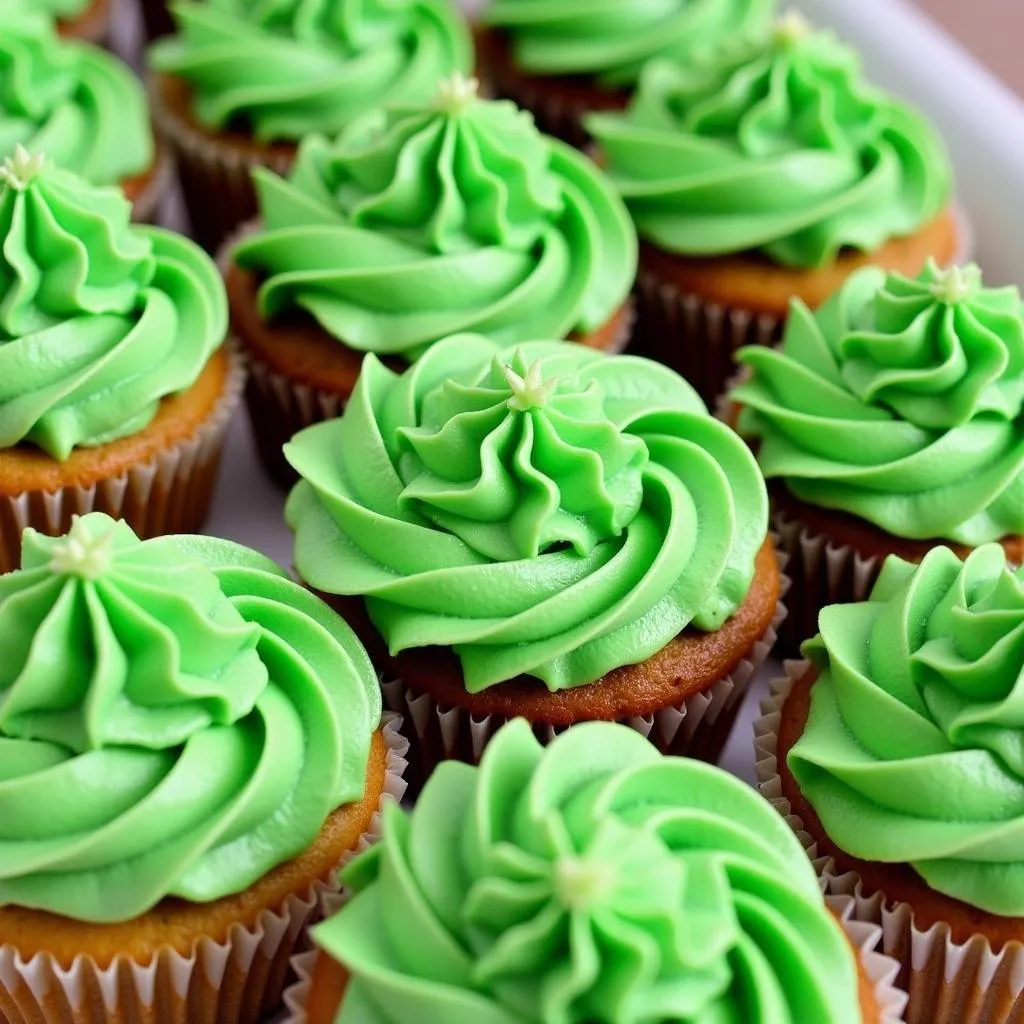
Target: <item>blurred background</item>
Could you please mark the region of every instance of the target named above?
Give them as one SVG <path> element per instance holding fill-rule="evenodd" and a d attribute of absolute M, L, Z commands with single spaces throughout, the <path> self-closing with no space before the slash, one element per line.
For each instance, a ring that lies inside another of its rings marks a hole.
<path fill-rule="evenodd" d="M 1021 41 L 1024 37 L 1024 0 L 916 0 L 917 4 L 941 23 L 977 56 L 1019 93 L 1024 95 L 1024 63 L 1020 58 Z"/>

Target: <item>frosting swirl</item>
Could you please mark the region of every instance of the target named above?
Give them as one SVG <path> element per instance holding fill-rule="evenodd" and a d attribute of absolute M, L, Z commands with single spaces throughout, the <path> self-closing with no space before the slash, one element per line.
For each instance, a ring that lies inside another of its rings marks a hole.
<path fill-rule="evenodd" d="M 503 351 L 482 337 L 466 335 L 443 340 L 400 376 L 369 355 L 342 418 L 302 431 L 284 451 L 302 478 L 287 502 L 286 518 L 296 533 L 295 562 L 305 581 L 324 592 L 365 596 L 369 615 L 394 652 L 434 644 L 452 646 L 460 659 L 468 692 L 525 674 L 537 677 L 554 690 L 590 683 L 617 667 L 644 661 L 690 625 L 713 632 L 745 601 L 768 525 L 764 482 L 748 449 L 730 429 L 710 417 L 688 383 L 662 366 L 636 357 L 609 357 L 568 342 L 534 342 Z"/>
<path fill-rule="evenodd" d="M 859 57 L 829 34 L 809 32 L 793 14 L 756 42 L 732 41 L 687 66 L 654 60 L 643 72 L 637 94 L 626 114 L 591 114 L 585 123 L 606 154 L 608 172 L 628 205 L 642 237 L 673 254 L 711 256 L 756 250 L 786 266 L 817 267 L 833 261 L 844 246 L 872 252 L 891 238 L 910 235 L 939 214 L 950 198 L 951 165 L 938 134 L 921 115 L 863 81 Z"/>
<path fill-rule="evenodd" d="M 781 348 L 752 347 L 741 350 L 737 358 L 754 372 L 731 396 L 744 407 L 739 431 L 759 439 L 758 460 L 767 479 L 780 478 L 796 497 L 813 505 L 847 511 L 897 536 L 920 539 L 942 538 L 971 546 L 1024 532 L 1024 328 L 1020 296 L 1016 288 L 984 289 L 977 267 L 942 271 L 930 263 L 916 280 L 870 268 L 858 272 L 814 315 L 801 302 L 793 302 Z"/>
<path fill-rule="evenodd" d="M 109 52 L 88 44 L 59 38 L 52 20 L 37 9 L 21 9 L 18 3 L 0 3 L 0 158 L 11 155 L 19 143 L 34 153 L 45 152 L 63 167 L 77 173 L 95 185 L 110 185 L 149 169 L 154 159 L 154 144 L 143 86 L 127 66 Z"/>
<path fill-rule="evenodd" d="M 263 556 L 228 542 L 202 537 L 168 537 L 141 543 L 127 525 L 96 512 L 75 521 L 67 537 L 47 538 L 30 529 L 24 533 L 22 570 L 0 576 L 0 633 L 5 651 L 0 673 L 0 905 L 13 904 L 95 922 L 129 920 L 170 894 L 201 903 L 243 890 L 267 872 L 309 846 L 334 808 L 362 797 L 371 736 L 380 718 L 379 688 L 368 658 L 344 622 Z"/>
<path fill-rule="evenodd" d="M 297 141 L 314 131 L 333 135 L 369 108 L 417 100 L 430 93 L 439 77 L 457 71 L 468 73 L 473 65 L 473 45 L 464 17 L 450 0 L 288 0 L 270 3 L 253 0 L 177 0 L 172 9 L 180 34 L 153 44 L 148 53 L 152 68 L 184 78 L 194 89 L 194 113 L 205 126 L 220 129 L 241 123 L 260 141 Z"/>
<path fill-rule="evenodd" d="M 349 128 L 334 144 L 319 136 L 304 140 L 291 178 L 285 182 L 269 171 L 254 172 L 264 227 L 234 251 L 237 263 L 267 275 L 260 293 L 261 310 L 269 317 L 292 305 L 309 311 L 329 333 L 356 349 L 416 358 L 426 346 L 449 334 L 472 330 L 506 343 L 540 337 L 565 337 L 571 330 L 590 331 L 604 324 L 628 297 L 636 270 L 636 237 L 625 208 L 592 162 L 572 148 L 535 130 L 531 116 L 508 103 L 477 100 L 474 81 L 456 77 L 446 82 L 431 105 L 375 111 Z"/>
<path fill-rule="evenodd" d="M 510 1024 L 620 1024 L 661 1021 L 742 1021 L 746 1024 L 860 1024 L 855 965 L 848 944 L 825 910 L 813 871 L 792 832 L 757 794 L 718 768 L 661 755 L 632 729 L 606 722 L 575 726 L 543 749 L 521 718 L 496 733 L 478 769 L 454 761 L 439 765 L 410 816 L 393 806 L 386 809 L 382 843 L 351 865 L 344 876 L 357 894 L 335 917 L 316 928 L 316 939 L 351 975 L 336 1024 L 398 1024 L 409 1019 Z"/>
<path fill-rule="evenodd" d="M 0 449 L 27 442 L 62 460 L 76 447 L 100 445 L 142 430 L 155 416 L 161 397 L 190 388 L 227 332 L 227 313 L 223 282 L 213 262 L 194 243 L 166 231 L 130 225 L 130 203 L 114 188 L 97 189 L 19 148 L 0 171 Z"/>
<path fill-rule="evenodd" d="M 568 4 L 554 0 L 496 0 L 483 10 L 482 20 L 509 33 L 518 67 L 535 74 L 593 74 L 609 86 L 632 86 L 638 78 L 642 67 L 649 59 L 659 56 L 684 63 L 729 35 L 750 35 L 768 27 L 775 0 L 609 0 L 579 0 Z"/>
<path fill-rule="evenodd" d="M 820 636 L 804 645 L 804 653 L 820 666 L 805 731 L 788 756 L 791 771 L 834 841 L 851 855 L 875 861 L 909 863 L 932 888 L 996 915 L 1024 915 L 1024 749 L 1018 705 L 1024 681 L 1024 569 L 1010 570 L 999 545 L 984 545 L 962 562 L 947 548 L 932 549 L 919 566 L 890 557 L 867 603 L 826 607 L 820 614 Z"/>

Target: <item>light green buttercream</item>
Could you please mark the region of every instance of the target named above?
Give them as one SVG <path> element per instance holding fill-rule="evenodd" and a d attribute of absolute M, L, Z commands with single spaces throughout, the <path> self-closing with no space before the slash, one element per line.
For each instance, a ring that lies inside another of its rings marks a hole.
<path fill-rule="evenodd" d="M 743 406 L 740 432 L 758 439 L 758 460 L 767 479 L 779 478 L 796 497 L 811 504 L 852 513 L 897 536 L 920 539 L 940 538 L 973 546 L 1024 532 L 1024 321 L 1017 288 L 984 289 L 978 267 L 942 271 L 931 263 L 916 280 L 870 268 L 854 274 L 834 298 L 813 315 L 800 301 L 793 304 L 780 349 L 759 346 L 742 349 L 738 358 L 754 372 L 731 396 Z"/>
<path fill-rule="evenodd" d="M 387 807 L 381 845 L 349 867 L 344 878 L 357 891 L 353 901 L 315 931 L 316 942 L 346 967 L 350 977 L 335 1024 L 595 1024 L 825 1024 L 861 1024 L 856 968 L 848 941 L 825 910 L 813 871 L 791 830 L 758 795 L 727 773 L 697 762 L 661 757 L 647 741 L 625 726 L 602 723 L 578 725 L 543 749 L 520 718 L 497 733 L 477 768 L 449 761 L 437 767 L 412 814 Z"/>
<path fill-rule="evenodd" d="M 400 376 L 369 355 L 342 418 L 302 431 L 284 451 L 302 479 L 289 498 L 285 516 L 296 533 L 295 562 L 305 581 L 324 592 L 365 596 L 369 614 L 394 652 L 437 643 L 455 647 L 470 692 L 525 674 L 540 678 L 553 690 L 594 682 L 614 668 L 644 661 L 688 626 L 715 631 L 745 600 L 768 523 L 765 484 L 747 447 L 728 427 L 709 416 L 687 382 L 659 364 L 635 357 L 610 357 L 568 342 L 534 342 L 502 350 L 480 336 L 462 335 L 440 342 Z"/>
<path fill-rule="evenodd" d="M 192 386 L 227 331 L 227 305 L 222 279 L 211 259 L 189 240 L 163 230 L 130 225 L 130 205 L 116 188 L 97 188 L 21 150 L 0 169 L 0 449 L 28 441 L 58 459 L 65 459 L 75 447 L 100 445 L 142 430 L 155 416 L 161 398 Z"/>
<path fill-rule="evenodd" d="M 626 210 L 601 172 L 581 153 L 536 131 L 531 117 L 509 103 L 476 100 L 472 83 L 456 76 L 421 106 L 373 112 L 332 143 L 318 136 L 306 139 L 288 181 L 261 169 L 255 173 L 263 225 L 234 251 L 236 262 L 265 276 L 259 302 L 266 317 L 297 306 L 311 313 L 329 333 L 358 350 L 415 357 L 439 338 L 462 331 L 480 332 L 504 343 L 590 331 L 603 326 L 628 297 L 636 272 L 636 236 Z"/>
<path fill-rule="evenodd" d="M 296 141 L 313 132 L 334 134 L 370 108 L 416 101 L 431 94 L 438 79 L 455 71 L 469 73 L 473 64 L 473 46 L 467 22 L 453 0 L 285 0 L 269 3 L 258 0 L 178 0 L 170 6 L 180 34 L 157 42 L 148 53 L 153 69 L 181 77 L 192 86 L 195 115 L 210 128 L 244 127 L 261 141 Z"/>
<path fill-rule="evenodd" d="M 1024 916 L 1024 569 L 1010 570 L 1000 545 L 985 545 L 962 562 L 947 548 L 933 549 L 918 566 L 890 557 L 867 602 L 827 607 L 820 614 L 820 635 L 803 650 L 820 668 L 804 733 L 789 754 L 790 769 L 832 840 L 857 858 L 911 865 L 932 888 L 993 914 Z"/>
<path fill-rule="evenodd" d="M 30 529 L 24 534 L 22 569 L 0 577 L 0 860 L 0 906 L 12 904 L 93 922 L 124 921 L 148 910 L 167 895 L 202 903 L 244 890 L 269 870 L 308 848 L 334 808 L 362 797 L 371 737 L 381 713 L 378 683 L 366 654 L 343 621 L 263 556 L 225 541 L 202 537 L 168 537 L 141 543 L 127 525 L 95 512 L 76 521 L 67 537 L 47 538 Z"/>
<path fill-rule="evenodd" d="M 940 213 L 950 200 L 951 163 L 936 130 L 918 113 L 864 81 L 858 56 L 828 33 L 803 32 L 802 23 L 790 17 L 754 44 L 735 39 L 686 67 L 656 60 L 645 68 L 634 102 L 625 114 L 590 114 L 586 124 L 601 146 L 610 176 L 628 204 L 641 236 L 668 252 L 689 256 L 711 256 L 756 250 L 786 266 L 815 267 L 831 263 L 845 246 L 871 252 L 892 238 L 911 235 Z"/>

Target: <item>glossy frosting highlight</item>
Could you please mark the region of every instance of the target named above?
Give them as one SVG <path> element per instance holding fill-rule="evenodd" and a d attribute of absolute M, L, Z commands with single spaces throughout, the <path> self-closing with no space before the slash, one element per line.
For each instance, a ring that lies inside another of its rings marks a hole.
<path fill-rule="evenodd" d="M 791 830 L 758 795 L 728 774 L 698 762 L 662 757 L 631 728 L 605 723 L 577 725 L 543 749 L 521 718 L 496 733 L 478 768 L 450 761 L 438 766 L 411 815 L 388 806 L 380 845 L 351 865 L 344 876 L 357 892 L 352 902 L 315 930 L 316 941 L 351 974 L 335 1024 L 477 1024 L 635 1024 L 673 1020 L 753 1024 L 859 1024 L 861 1018 L 853 958 L 843 934 L 825 910 L 813 871 Z"/>
<path fill-rule="evenodd" d="M 1024 569 L 1008 569 L 1002 547 L 986 544 L 962 562 L 947 548 L 933 549 L 918 566 L 890 557 L 867 603 L 826 607 L 820 615 L 820 635 L 803 650 L 820 668 L 804 733 L 789 755 L 789 767 L 832 840 L 858 859 L 910 864 L 932 888 L 996 915 L 1024 916 L 1024 748 L 1020 707 L 1024 683 Z"/>
<path fill-rule="evenodd" d="M 414 358 L 437 339 L 462 331 L 482 332 L 502 343 L 591 331 L 604 325 L 628 297 L 636 270 L 636 235 L 624 206 L 596 166 L 578 151 L 537 131 L 530 116 L 509 103 L 476 99 L 474 81 L 458 76 L 443 82 L 428 104 L 372 112 L 332 143 L 317 135 L 305 140 L 288 181 L 260 169 L 255 174 L 262 220 L 261 229 L 235 249 L 236 263 L 265 276 L 259 303 L 267 318 L 296 306 L 311 313 L 327 332 L 354 349 Z"/>
<path fill-rule="evenodd" d="M 0 828 L 0 905 L 13 904 L 92 922 L 123 921 L 147 911 L 167 895 L 202 903 L 242 891 L 271 869 L 309 846 L 334 808 L 362 797 L 372 732 L 380 720 L 379 688 L 367 656 L 344 622 L 263 556 L 228 542 L 205 537 L 167 537 L 141 543 L 128 526 L 96 512 L 75 521 L 68 536 L 49 539 L 30 529 L 24 534 L 22 569 L 0 578 Z"/>
<path fill-rule="evenodd" d="M 633 86 L 644 63 L 657 56 L 685 63 L 729 36 L 754 34 L 768 27 L 775 5 L 774 0 L 543 0 L 495 0 L 482 11 L 483 22 L 507 32 L 518 67 L 538 75 L 592 75 L 609 86 Z"/>
<path fill-rule="evenodd" d="M 242 127 L 260 141 L 297 141 L 313 131 L 333 135 L 370 108 L 417 101 L 431 94 L 438 79 L 455 71 L 469 73 L 473 64 L 473 46 L 466 20 L 453 0 L 285 0 L 269 3 L 252 0 L 178 0 L 170 5 L 180 33 L 151 47 L 148 60 L 155 70 L 184 78 L 194 90 L 194 113 L 205 126 L 215 129 Z"/>
<path fill-rule="evenodd" d="M 870 268 L 857 273 L 814 315 L 801 302 L 793 302 L 781 348 L 749 347 L 738 354 L 753 374 L 731 394 L 743 407 L 739 431 L 758 440 L 758 460 L 767 479 L 780 478 L 796 497 L 813 505 L 851 513 L 897 536 L 918 539 L 938 538 L 972 546 L 1024 533 L 1024 322 L 1017 288 L 985 289 L 977 266 L 943 271 L 931 263 L 916 280 Z"/>
<path fill-rule="evenodd" d="M 369 355 L 343 417 L 299 433 L 284 453 L 303 479 L 289 498 L 285 516 L 296 533 L 295 562 L 305 581 L 324 592 L 365 596 L 368 612 L 394 653 L 426 645 L 451 645 L 459 656 L 470 693 L 526 673 L 544 681 L 552 691 L 593 682 L 615 668 L 647 660 L 689 625 L 710 632 L 720 627 L 745 600 L 768 525 L 764 481 L 747 447 L 728 427 L 709 416 L 690 386 L 670 370 L 639 357 L 610 357 L 567 342 L 533 342 L 502 350 L 480 336 L 462 335 L 440 342 L 400 376 Z"/>
<path fill-rule="evenodd" d="M 61 166 L 80 175 L 93 184 L 110 185 L 148 170 L 154 161 L 154 145 L 145 92 L 137 77 L 121 60 L 99 47 L 59 37 L 52 21 L 35 6 L 0 2 L 0 159 L 12 155 L 16 145 L 21 144 L 34 153 L 44 152 Z"/>
<path fill-rule="evenodd" d="M 790 15 L 753 43 L 733 38 L 686 66 L 655 60 L 644 69 L 635 98 L 626 114 L 590 114 L 586 125 L 601 147 L 609 174 L 629 207 L 642 237 L 666 251 L 686 256 L 711 256 L 757 251 L 784 266 L 811 268 L 830 264 L 845 247 L 871 252 L 892 238 L 909 236 L 940 214 L 950 200 L 951 161 L 935 129 L 915 111 L 864 81 L 858 56 L 828 33 L 812 32 L 798 16 Z"/>
<path fill-rule="evenodd" d="M 227 334 L 227 306 L 222 279 L 211 259 L 189 240 L 161 229 L 132 226 L 130 204 L 115 188 L 96 188 L 20 148 L 0 169 L 0 449 L 28 442 L 57 459 L 65 459 L 75 447 L 100 445 L 137 432 L 151 423 L 162 397 L 190 388 Z"/>

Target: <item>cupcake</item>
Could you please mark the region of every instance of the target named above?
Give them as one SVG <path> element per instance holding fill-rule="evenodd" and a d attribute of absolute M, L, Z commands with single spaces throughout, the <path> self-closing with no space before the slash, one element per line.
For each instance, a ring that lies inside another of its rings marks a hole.
<path fill-rule="evenodd" d="M 239 399 L 244 377 L 239 360 L 224 346 L 228 314 L 223 285 L 214 263 L 192 242 L 163 230 L 130 225 L 130 205 L 116 188 L 96 188 L 20 148 L 0 166 L 0 573 L 17 566 L 22 530 L 29 525 L 49 534 L 63 534 L 75 513 L 99 510 L 125 519 L 142 536 L 198 530 L 207 514 L 229 416 Z"/>
<path fill-rule="evenodd" d="M 581 120 L 590 111 L 625 109 L 645 63 L 656 56 L 686 63 L 723 39 L 765 31 L 770 23 L 776 0 L 573 0 L 494 0 L 484 8 L 477 37 L 482 69 L 497 93 L 532 111 L 543 130 L 578 146 L 589 138 Z"/>
<path fill-rule="evenodd" d="M 796 838 L 765 802 L 734 776 L 697 762 L 663 757 L 633 730 L 610 723 L 591 723 L 571 730 L 545 750 L 521 718 L 500 730 L 478 769 L 453 762 L 440 767 L 411 814 L 391 805 L 383 816 L 381 842 L 344 871 L 353 898 L 313 932 L 320 951 L 310 985 L 290 997 L 308 1024 L 404 1024 L 408 1021 L 520 1024 L 734 1021 L 746 1024 L 878 1024 L 899 1021 L 906 997 L 891 986 L 895 963 L 874 952 L 881 930 L 836 919 L 853 901 L 826 904 Z"/>
<path fill-rule="evenodd" d="M 112 0 L 0 0 L 0 7 L 6 6 L 21 7 L 41 13 L 56 21 L 56 27 L 62 36 L 86 41 L 98 45 L 103 45 L 108 42 L 112 13 Z"/>
<path fill-rule="evenodd" d="M 631 323 L 629 296 L 636 270 L 636 237 L 626 210 L 600 171 L 581 153 L 536 131 L 529 114 L 508 103 L 477 99 L 475 81 L 457 75 L 443 82 L 431 101 L 371 112 L 332 142 L 315 135 L 303 142 L 292 176 L 286 181 L 264 169 L 254 172 L 262 221 L 233 251 L 227 280 L 233 323 L 253 366 L 249 402 L 257 439 L 268 469 L 286 485 L 295 479 L 280 450 L 298 429 L 338 414 L 351 395 L 365 352 L 377 353 L 394 369 L 402 368 L 443 337 L 465 331 L 481 332 L 503 344 L 543 337 L 572 338 L 591 348 L 614 350 L 624 346 Z"/>
<path fill-rule="evenodd" d="M 284 452 L 302 479 L 287 501 L 286 519 L 296 534 L 294 562 L 301 577 L 340 610 L 365 643 L 382 678 L 388 703 L 413 722 L 415 755 L 424 772 L 449 756 L 475 762 L 494 730 L 508 718 L 526 717 L 542 740 L 583 720 L 628 722 L 665 751 L 715 759 L 725 741 L 748 683 L 774 642 L 782 584 L 772 540 L 767 536 L 767 495 L 756 462 L 740 438 L 709 414 L 687 383 L 660 364 L 629 356 L 609 356 L 569 342 L 534 342 L 502 349 L 480 336 L 463 335 L 438 343 L 401 375 L 368 355 L 351 401 L 340 418 L 302 431 Z"/>
<path fill-rule="evenodd" d="M 3 1019 L 99 1024 L 114 1020 L 253 1022 L 277 1007 L 290 955 L 323 892 L 338 888 L 336 868 L 375 837 L 379 808 L 402 795 L 403 742 L 391 723 L 382 728 L 379 687 L 365 653 L 345 623 L 265 557 L 235 544 L 206 537 L 167 537 L 143 543 L 126 524 L 95 512 L 75 520 L 68 535 L 50 539 L 30 529 L 24 534 L 21 569 L 0 577 L 0 634 L 5 640 L 0 682 L 3 841 L 0 845 L 0 1015 Z"/>
<path fill-rule="evenodd" d="M 866 602 L 830 606 L 820 613 L 820 635 L 803 647 L 809 662 L 790 663 L 788 678 L 779 682 L 758 726 L 759 772 L 763 791 L 791 821 L 816 861 L 830 893 L 855 896 L 857 917 L 883 924 L 886 951 L 902 961 L 902 980 L 910 995 L 909 1022 L 1001 1024 L 1019 1020 L 1024 999 L 1024 770 L 1021 715 L 1017 709 L 1024 672 L 1024 570 L 1007 568 L 1001 547 L 989 544 L 976 549 L 962 561 L 946 547 L 931 550 L 919 565 L 891 556 Z"/>
<path fill-rule="evenodd" d="M 627 203 L 641 237 L 637 351 L 665 362 L 686 376 L 708 403 L 721 393 L 732 370 L 732 352 L 743 343 L 776 341 L 792 297 L 815 308 L 835 292 L 853 271 L 867 262 L 914 276 L 931 257 L 945 264 L 958 252 L 958 233 L 950 207 L 951 171 L 948 156 L 935 130 L 921 115 L 864 81 L 858 56 L 828 33 L 812 32 L 800 17 L 792 13 L 754 41 L 733 40 L 687 67 L 656 60 L 646 67 L 635 98 L 626 114 L 593 114 L 587 123 L 599 143 L 600 158 Z"/>
<path fill-rule="evenodd" d="M 93 45 L 59 38 L 52 20 L 38 11 L 0 2 L 0 159 L 12 156 L 18 144 L 33 153 L 44 151 L 61 166 L 76 173 L 95 185 L 119 185 L 134 205 L 133 218 L 146 222 L 154 219 L 168 177 L 155 146 L 144 89 L 132 71 L 117 57 Z"/>
<path fill-rule="evenodd" d="M 212 252 L 229 232 L 257 212 L 250 171 L 264 165 L 284 174 L 291 167 L 299 140 L 310 133 L 336 134 L 358 116 L 375 106 L 417 101 L 430 93 L 439 77 L 457 71 L 469 73 L 474 61 L 470 32 L 454 0 L 409 0 L 387 4 L 328 0 L 313 5 L 302 3 L 240 4 L 235 0 L 176 0 L 170 4 L 179 34 L 157 42 L 149 52 L 154 116 L 177 161 L 194 236 Z"/>
<path fill-rule="evenodd" d="M 870 267 L 857 273 L 815 314 L 795 300 L 780 348 L 753 346 L 738 353 L 750 376 L 730 394 L 741 409 L 738 430 L 752 440 L 773 501 L 775 526 L 789 555 L 788 571 L 794 582 L 784 640 L 790 649 L 816 631 L 817 613 L 824 605 L 864 600 L 888 554 L 917 562 L 937 544 L 948 543 L 961 555 L 986 542 L 1000 541 L 1010 561 L 1024 562 L 1024 324 L 1017 288 L 985 289 L 978 267 L 941 269 L 930 263 L 916 280 Z"/>

